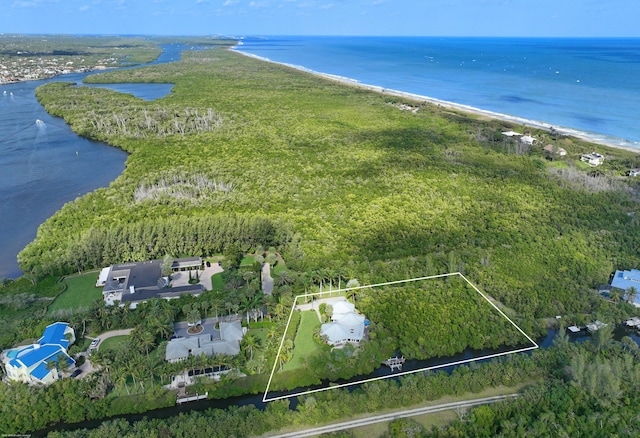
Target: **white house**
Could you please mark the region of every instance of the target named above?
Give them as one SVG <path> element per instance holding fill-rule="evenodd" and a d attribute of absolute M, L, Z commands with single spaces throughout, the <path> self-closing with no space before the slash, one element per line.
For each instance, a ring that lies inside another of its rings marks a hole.
<path fill-rule="evenodd" d="M 345 300 L 333 302 L 332 322 L 323 324 L 320 333 L 326 339 L 328 344 L 334 346 L 340 346 L 346 343 L 359 344 L 364 337 L 365 321 L 365 317 L 355 312 L 355 305 Z"/>
<path fill-rule="evenodd" d="M 524 144 L 531 145 L 533 145 L 536 141 L 537 140 L 533 137 L 529 135 L 525 135 L 521 137 L 520 137 L 519 141 Z"/>
<path fill-rule="evenodd" d="M 173 363 L 185 360 L 190 356 L 199 356 L 203 354 L 208 357 L 220 354 L 231 356 L 237 355 L 240 351 L 240 343 L 245 333 L 245 329 L 241 326 L 240 320 L 230 322 L 220 322 L 219 338 L 210 334 L 195 336 L 191 336 L 170 340 L 166 347 L 165 356 L 165 360 Z"/>
<path fill-rule="evenodd" d="M 74 366 L 76 362 L 67 354 L 67 349 L 75 340 L 75 332 L 67 323 L 57 322 L 46 327 L 41 338 L 34 344 L 3 351 L 1 356 L 6 375 L 9 380 L 33 384 L 51 384 L 60 377 L 59 368 L 66 368 Z"/>
<path fill-rule="evenodd" d="M 591 152 L 593 153 L 585 154 L 581 155 L 580 160 L 594 167 L 603 164 L 604 160 L 604 156 L 596 152 Z"/>

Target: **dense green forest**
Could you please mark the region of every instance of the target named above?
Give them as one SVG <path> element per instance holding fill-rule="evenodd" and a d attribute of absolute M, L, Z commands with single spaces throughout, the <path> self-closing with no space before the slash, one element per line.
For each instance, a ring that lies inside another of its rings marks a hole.
<path fill-rule="evenodd" d="M 532 346 L 531 342 L 524 336 L 503 316 L 458 275 L 443 279 L 437 278 L 372 289 L 370 293 L 357 300 L 359 309 L 374 322 L 379 336 L 390 336 L 397 340 L 397 347 L 406 357 L 422 359 L 433 357 L 451 356 L 468 348 L 479 350 L 485 348 L 494 349 L 503 345 L 512 346 Z M 531 324 L 527 324 L 527 328 L 531 331 Z"/>
<path fill-rule="evenodd" d="M 300 270 L 323 268 L 342 269 L 368 283 L 462 270 L 495 298 L 524 315 L 546 316 L 589 311 L 588 289 L 606 281 L 614 268 L 637 266 L 640 233 L 635 215 L 637 188 L 621 178 L 625 169 L 638 163 L 638 156 L 627 151 L 606 149 L 607 163 L 594 174 L 579 166 L 577 155 L 596 146 L 545 132 L 532 132 L 542 144 L 552 142 L 570 151 L 566 160 L 547 160 L 538 147 L 524 152 L 499 133 L 510 126 L 504 122 L 481 120 L 426 103 L 412 102 L 420 111 L 402 111 L 396 104 L 399 98 L 359 89 L 219 49 L 186 53 L 180 62 L 94 76 L 94 81 L 162 81 L 176 84 L 168 97 L 150 102 L 107 90 L 52 84 L 38 89 L 37 96 L 50 113 L 61 116 L 80 134 L 110 143 L 131 153 L 124 174 L 111 184 L 66 206 L 39 229 L 37 239 L 18 256 L 23 269 L 38 276 L 72 272 L 80 259 L 83 269 L 108 263 L 147 258 L 175 249 L 169 242 L 183 239 L 187 228 L 178 227 L 157 242 L 153 232 L 132 232 L 156 228 L 155 222 L 175 218 L 179 224 L 236 215 L 287 225 L 277 229 L 289 238 L 271 237 L 292 266 Z M 205 257 L 220 248 L 221 241 L 180 248 Z M 85 261 L 82 255 L 99 234 L 103 250 Z M 116 244 L 119 227 L 130 230 L 126 245 Z M 244 239 L 242 250 L 250 250 L 252 239 Z"/>

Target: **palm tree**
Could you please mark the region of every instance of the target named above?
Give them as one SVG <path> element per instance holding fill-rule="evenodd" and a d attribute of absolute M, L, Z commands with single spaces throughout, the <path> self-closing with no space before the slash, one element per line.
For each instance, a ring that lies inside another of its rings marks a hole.
<path fill-rule="evenodd" d="M 283 269 L 276 274 L 274 280 L 274 285 L 277 286 L 283 286 L 292 284 L 295 282 L 295 278 L 292 276 L 290 274 L 287 270 Z"/>
<path fill-rule="evenodd" d="M 292 353 L 293 347 L 293 341 L 288 339 L 284 341 L 281 351 L 278 356 L 278 360 L 280 367 L 281 372 L 284 364 L 292 359 L 293 355 Z"/>
<path fill-rule="evenodd" d="M 635 299 L 638 295 L 638 290 L 634 287 L 632 286 L 626 290 L 626 298 L 628 302 L 633 304 L 635 300 Z"/>
<path fill-rule="evenodd" d="M 622 291 L 619 289 L 615 288 L 611 288 L 611 290 L 609 292 L 609 297 L 614 303 L 618 303 L 622 297 Z"/>
<path fill-rule="evenodd" d="M 142 347 L 146 350 L 146 355 L 148 359 L 149 357 L 149 347 L 153 346 L 155 342 L 155 341 L 154 337 L 152 333 L 148 331 L 142 331 L 137 337 L 137 339 L 140 343 Z"/>
<path fill-rule="evenodd" d="M 356 279 L 351 279 L 347 282 L 346 286 L 346 290 L 349 297 L 350 296 L 353 300 L 355 305 L 356 292 L 358 287 L 359 288 L 360 286 L 360 282 Z"/>
<path fill-rule="evenodd" d="M 190 308 L 187 314 L 187 323 L 193 326 L 199 325 L 199 324 L 201 320 L 201 315 L 199 309 L 194 306 L 194 307 Z"/>
<path fill-rule="evenodd" d="M 265 258 L 265 262 L 272 266 L 274 265 L 277 260 L 277 257 L 275 253 L 269 253 Z"/>
<path fill-rule="evenodd" d="M 248 350 L 249 350 L 250 356 L 249 360 L 253 360 L 253 350 L 259 346 L 259 342 L 258 338 L 257 338 L 251 334 L 247 334 L 243 339 L 242 342 L 242 346 Z"/>
<path fill-rule="evenodd" d="M 127 380 L 128 374 L 123 372 L 121 372 L 117 374 L 116 382 L 118 383 L 122 382 L 124 384 L 126 391 L 128 395 L 131 395 L 129 388 L 127 384 Z"/>
<path fill-rule="evenodd" d="M 249 284 L 249 283 L 256 275 L 256 273 L 252 271 L 246 271 L 242 273 L 242 277 L 245 281 L 246 283 L 247 288 Z"/>

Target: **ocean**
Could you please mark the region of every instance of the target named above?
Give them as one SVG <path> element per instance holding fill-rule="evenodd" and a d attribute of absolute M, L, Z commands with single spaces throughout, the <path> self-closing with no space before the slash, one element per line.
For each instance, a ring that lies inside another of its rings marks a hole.
<path fill-rule="evenodd" d="M 565 129 L 601 142 L 640 149 L 640 38 L 501 38 L 407 37 L 287 37 L 246 37 L 236 49 L 245 53 L 310 71 L 351 79 L 360 83 L 437 99 Z"/>

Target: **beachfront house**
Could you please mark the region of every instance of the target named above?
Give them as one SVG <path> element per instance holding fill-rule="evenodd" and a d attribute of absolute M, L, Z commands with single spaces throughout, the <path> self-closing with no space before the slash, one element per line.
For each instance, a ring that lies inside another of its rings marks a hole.
<path fill-rule="evenodd" d="M 513 131 L 503 131 L 502 134 L 503 135 L 507 137 L 519 137 L 524 136 L 522 135 L 524 134 Z"/>
<path fill-rule="evenodd" d="M 173 299 L 185 294 L 197 296 L 204 292 L 204 287 L 200 284 L 189 284 L 178 286 L 172 286 L 171 276 L 163 276 L 162 270 L 163 260 L 152 260 L 143 262 L 137 262 L 113 265 L 101 271 L 97 285 L 103 282 L 103 298 L 106 305 L 113 305 L 117 303 L 121 306 L 128 306 L 133 309 L 140 303 L 153 298 Z M 203 266 L 202 257 L 176 259 L 172 262 L 171 269 L 174 273 L 194 269 L 199 270 Z"/>
<path fill-rule="evenodd" d="M 586 154 L 582 154 L 580 158 L 580 160 L 594 167 L 603 164 L 604 160 L 604 156 L 596 152 L 591 152 L 593 153 Z"/>
<path fill-rule="evenodd" d="M 567 151 L 564 149 L 560 147 L 554 145 L 548 144 L 543 149 L 546 154 L 550 156 L 556 155 L 562 157 L 567 155 Z"/>
<path fill-rule="evenodd" d="M 56 322 L 46 327 L 41 338 L 36 343 L 3 351 L 1 357 L 7 380 L 33 384 L 50 384 L 61 377 L 61 371 L 75 366 L 75 362 L 67 353 L 68 347 L 75 342 L 75 331 L 65 322 Z"/>
<path fill-rule="evenodd" d="M 628 294 L 632 287 L 636 293 L 632 296 L 626 295 L 625 299 L 632 298 L 631 302 L 637 307 L 640 307 L 640 270 L 636 269 L 630 270 L 622 270 L 624 271 L 616 270 L 611 281 L 611 286 L 615 288 L 623 290 L 623 291 Z"/>
<path fill-rule="evenodd" d="M 365 318 L 363 315 L 356 313 L 355 305 L 345 300 L 340 300 L 330 303 L 333 309 L 331 318 L 332 322 L 328 323 L 322 324 L 320 334 L 326 341 L 329 345 L 337 347 L 342 346 L 348 343 L 356 345 L 360 343 L 364 337 L 365 327 Z"/>
<path fill-rule="evenodd" d="M 204 354 L 207 357 L 218 355 L 236 356 L 240 351 L 240 343 L 246 332 L 246 328 L 242 328 L 240 320 L 230 322 L 220 322 L 219 329 L 212 334 L 211 333 L 184 337 L 170 340 L 166 346 L 165 357 L 166 361 L 173 363 L 185 360 L 190 356 L 200 356 Z"/>
<path fill-rule="evenodd" d="M 532 145 L 536 142 L 536 139 L 533 137 L 529 135 L 524 135 L 520 137 L 519 141 L 524 144 L 527 145 L 531 146 Z"/>

